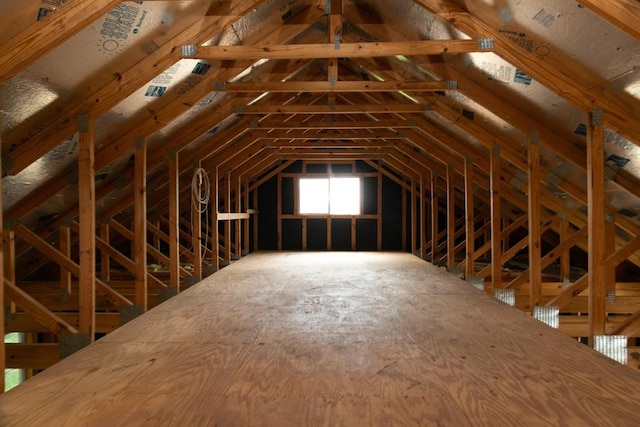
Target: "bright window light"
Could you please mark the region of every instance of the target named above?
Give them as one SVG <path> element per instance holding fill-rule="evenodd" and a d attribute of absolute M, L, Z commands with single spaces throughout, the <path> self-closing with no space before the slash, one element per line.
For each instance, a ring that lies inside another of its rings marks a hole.
<path fill-rule="evenodd" d="M 343 215 L 360 215 L 360 178 L 330 178 L 326 179 L 312 178 L 299 179 L 300 202 L 299 206 L 300 214 L 320 214 Z"/>
<path fill-rule="evenodd" d="M 360 178 L 330 178 L 330 187 L 329 191 L 330 195 L 330 214 L 335 215 L 360 215 Z"/>
<path fill-rule="evenodd" d="M 300 197 L 300 214 L 327 214 L 329 210 L 329 181 L 326 179 L 300 179 L 299 183 Z"/>

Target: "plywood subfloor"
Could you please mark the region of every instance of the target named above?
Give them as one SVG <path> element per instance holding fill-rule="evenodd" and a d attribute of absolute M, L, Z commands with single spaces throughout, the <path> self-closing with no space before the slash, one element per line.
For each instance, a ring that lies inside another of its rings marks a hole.
<path fill-rule="evenodd" d="M 480 426 L 497 425 L 640 426 L 640 375 L 598 354 L 411 255 L 398 253 L 259 253 L 248 256 L 58 364 L 0 398 L 0 426 L 162 426 L 394 426 L 407 425 Z"/>

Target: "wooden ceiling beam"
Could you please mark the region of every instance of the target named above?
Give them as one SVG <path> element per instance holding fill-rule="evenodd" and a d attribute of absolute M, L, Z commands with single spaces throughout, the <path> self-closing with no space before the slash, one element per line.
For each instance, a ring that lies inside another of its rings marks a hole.
<path fill-rule="evenodd" d="M 240 93 L 244 92 L 257 93 L 271 92 L 292 93 L 329 93 L 352 92 L 437 92 L 457 89 L 457 83 L 453 81 L 433 81 L 429 82 L 405 81 L 341 81 L 335 82 L 313 81 L 287 81 L 285 82 L 249 82 L 239 83 L 217 82 L 215 89 L 219 92 L 231 92 Z"/>
<path fill-rule="evenodd" d="M 113 8 L 120 4 L 121 0 L 96 0 L 89 2 L 78 0 L 68 0 L 55 8 L 54 12 L 35 22 L 0 46 L 0 83 L 4 82 L 23 69 L 63 43 Z"/>
<path fill-rule="evenodd" d="M 101 116 L 155 77 L 180 60 L 180 51 L 175 47 L 188 43 L 203 43 L 250 12 L 266 0 L 246 1 L 235 0 L 231 8 L 228 4 L 219 6 L 225 12 L 215 17 L 205 18 L 181 32 L 154 51 L 126 70 L 116 74 L 111 81 L 90 95 L 69 105 L 63 113 L 51 114 L 52 121 L 38 129 L 31 137 L 8 154 L 8 168 L 5 172 L 9 175 L 15 175 L 61 143 L 75 132 L 75 117 L 85 111 L 91 111 L 93 117 L 97 118 Z"/>
<path fill-rule="evenodd" d="M 491 37 L 495 44 L 494 53 L 522 70 L 563 98 L 568 100 L 586 112 L 600 105 L 605 110 L 608 126 L 621 135 L 640 145 L 640 122 L 634 119 L 640 115 L 640 102 L 629 94 L 622 93 L 614 95 L 609 90 L 605 80 L 586 67 L 567 57 L 556 58 L 555 55 L 550 55 L 541 60 L 535 52 L 530 52 L 513 42 L 506 35 L 499 33 L 492 25 L 465 11 L 460 13 L 459 9 L 443 12 L 440 0 L 412 0 L 427 10 L 437 15 L 471 37 Z"/>
<path fill-rule="evenodd" d="M 268 119 L 261 122 L 253 122 L 248 124 L 250 129 L 271 129 L 322 130 L 347 130 L 386 129 L 396 129 L 413 128 L 417 127 L 416 123 L 410 120 L 394 120 L 336 121 L 331 120 L 318 122 L 318 121 L 308 122 L 273 120 Z"/>
<path fill-rule="evenodd" d="M 577 1 L 598 16 L 612 24 L 638 40 L 640 40 L 640 3 L 636 0 L 579 0 Z"/>
<path fill-rule="evenodd" d="M 297 104 L 285 105 L 239 105 L 235 106 L 237 114 L 340 114 L 379 113 L 419 113 L 431 109 L 431 104 L 419 104 L 399 103 L 397 104 L 363 104 L 341 105 L 301 105 Z"/>
<path fill-rule="evenodd" d="M 365 57 L 427 55 L 456 54 L 478 52 L 487 52 L 492 50 L 493 42 L 489 39 L 479 39 L 477 40 L 432 40 L 397 42 L 343 43 L 337 41 L 332 44 L 303 44 L 269 45 L 200 46 L 190 45 L 183 46 L 183 58 L 193 58 L 211 60 L 233 60 L 288 59 L 345 58 Z"/>

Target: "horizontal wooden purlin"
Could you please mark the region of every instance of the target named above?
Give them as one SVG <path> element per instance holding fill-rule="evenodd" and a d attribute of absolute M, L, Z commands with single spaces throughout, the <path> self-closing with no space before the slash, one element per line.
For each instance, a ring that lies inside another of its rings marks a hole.
<path fill-rule="evenodd" d="M 26 313 L 19 312 L 11 314 L 5 327 L 5 332 L 19 332 L 36 333 L 47 332 L 48 330 Z M 120 313 L 96 313 L 96 333 L 109 333 L 116 329 L 121 325 L 120 320 Z M 70 325 L 79 326 L 79 313 L 70 313 L 54 312 L 55 315 Z"/>
<path fill-rule="evenodd" d="M 294 130 L 289 131 L 283 130 L 278 130 L 266 133 L 265 131 L 259 135 L 259 139 L 272 140 L 282 139 L 287 140 L 292 140 L 296 139 L 303 140 L 347 140 L 370 139 L 406 139 L 406 135 L 387 129 L 374 129 L 373 131 L 363 130 L 354 130 L 347 132 L 324 131 L 315 133 L 310 131 Z"/>
<path fill-rule="evenodd" d="M 352 140 L 343 141 L 329 140 L 307 141 L 294 140 L 290 141 L 279 140 L 266 145 L 265 148 L 276 147 L 303 148 L 326 148 L 330 149 L 341 148 L 376 147 L 387 147 L 396 146 L 397 144 L 392 141 L 374 140 Z"/>
<path fill-rule="evenodd" d="M 251 214 L 247 212 L 248 213 L 218 213 L 216 218 L 220 221 L 234 220 L 249 219 L 251 215 Z"/>
<path fill-rule="evenodd" d="M 461 53 L 486 52 L 493 50 L 493 41 L 489 39 L 480 39 L 476 40 L 431 40 L 400 42 L 379 42 L 319 44 L 300 44 L 249 46 L 238 45 L 232 46 L 199 46 L 191 45 L 183 46 L 183 58 L 193 58 L 213 60 L 238 60 L 249 59 L 253 60 L 268 59 L 299 59 L 372 57 L 426 55 L 438 55 L 448 53 L 457 54 Z"/>
<path fill-rule="evenodd" d="M 250 123 L 249 126 L 252 129 L 289 129 L 296 130 L 312 129 L 355 130 L 401 128 L 413 128 L 417 127 L 416 121 L 406 120 L 352 121 L 326 121 L 320 122 L 316 121 L 312 122 L 288 121 L 286 122 L 278 120 L 264 120 L 266 121 Z"/>
<path fill-rule="evenodd" d="M 412 92 L 435 92 L 458 89 L 456 81 L 427 81 L 423 82 L 411 81 L 339 81 L 335 82 L 323 81 L 288 81 L 286 82 L 241 82 L 237 83 L 219 82 L 215 84 L 214 90 L 217 92 L 252 92 L 261 93 L 265 92 L 282 93 L 296 93 L 300 92 L 311 93 L 365 92 L 395 92 L 399 91 Z"/>
<path fill-rule="evenodd" d="M 22 369 L 45 369 L 56 363 L 60 360 L 60 355 L 59 344 L 53 343 L 23 344 L 13 343 L 9 343 L 5 345 L 6 356 L 5 365 L 6 368 Z"/>
<path fill-rule="evenodd" d="M 419 104 L 404 103 L 400 104 L 357 104 L 347 105 L 263 105 L 259 104 L 253 105 L 239 105 L 235 107 L 238 114 L 346 114 L 369 113 L 418 113 L 431 110 L 431 104 Z"/>

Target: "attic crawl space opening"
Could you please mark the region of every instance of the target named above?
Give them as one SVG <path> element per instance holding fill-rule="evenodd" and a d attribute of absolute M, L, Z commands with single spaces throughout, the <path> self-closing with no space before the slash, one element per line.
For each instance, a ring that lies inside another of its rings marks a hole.
<path fill-rule="evenodd" d="M 640 120 L 640 8 L 634 0 L 593 1 L 589 0 L 401 1 L 364 0 L 84 1 L 4 0 L 0 5 L 0 65 L 4 287 L 5 331 L 25 333 L 28 345 L 82 346 L 251 252 L 262 250 L 385 250 L 411 252 L 534 315 L 542 306 L 559 315 L 558 327 L 574 338 L 594 344 L 597 336 L 627 336 L 628 354 L 636 354 L 640 325 Z M 301 190 L 306 180 L 358 177 L 359 193 L 348 198 L 359 211 L 305 214 Z M 211 189 L 208 210 L 191 209 L 192 179 L 197 169 L 207 172 Z M 37 363 L 15 354 L 27 376 L 61 358 L 49 347 Z M 66 334 L 77 338 L 73 345 L 61 342 Z M 25 351 L 17 342 L 6 351 Z"/>

